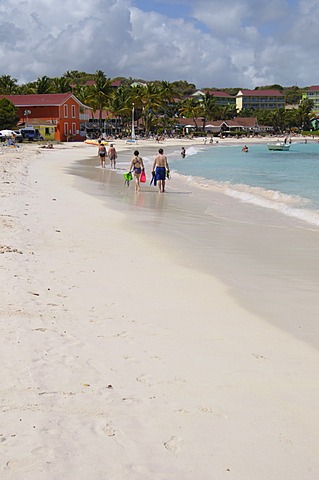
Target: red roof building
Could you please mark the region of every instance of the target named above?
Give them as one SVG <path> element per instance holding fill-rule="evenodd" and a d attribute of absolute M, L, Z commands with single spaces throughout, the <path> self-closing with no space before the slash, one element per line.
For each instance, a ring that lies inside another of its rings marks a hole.
<path fill-rule="evenodd" d="M 211 95 L 214 99 L 217 106 L 231 106 L 235 107 L 236 105 L 236 97 L 229 94 L 225 92 L 208 89 L 202 89 L 204 90 L 199 90 L 195 92 L 192 96 L 196 98 L 206 97 L 205 96 L 206 94 Z"/>
<path fill-rule="evenodd" d="M 241 111 L 243 109 L 267 109 L 271 110 L 285 107 L 285 102 L 284 95 L 278 90 L 269 90 L 241 90 L 237 93 L 236 98 L 236 103 L 237 111 Z"/>
<path fill-rule="evenodd" d="M 60 94 L 39 94 L 17 95 L 6 95 L 0 96 L 0 98 L 5 97 L 13 103 L 17 109 L 18 115 L 20 119 L 19 124 L 30 125 L 46 125 L 49 130 L 50 124 L 55 130 L 55 140 L 59 141 L 76 140 L 83 140 L 85 137 L 85 129 L 81 129 L 81 124 L 86 122 L 89 118 L 89 112 L 91 109 L 83 104 L 71 93 L 62 93 Z"/>

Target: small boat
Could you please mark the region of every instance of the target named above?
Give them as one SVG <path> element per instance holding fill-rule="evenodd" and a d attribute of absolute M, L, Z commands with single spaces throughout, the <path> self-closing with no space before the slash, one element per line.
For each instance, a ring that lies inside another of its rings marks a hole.
<path fill-rule="evenodd" d="M 268 150 L 275 151 L 288 151 L 290 148 L 290 144 L 289 144 L 282 142 L 277 142 L 275 143 L 266 145 L 268 146 Z"/>

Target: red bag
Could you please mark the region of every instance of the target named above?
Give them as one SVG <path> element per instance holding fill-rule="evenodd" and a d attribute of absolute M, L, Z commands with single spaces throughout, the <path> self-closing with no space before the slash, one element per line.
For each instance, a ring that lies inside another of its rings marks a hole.
<path fill-rule="evenodd" d="M 140 177 L 140 181 L 141 183 L 145 183 L 146 181 L 146 175 L 144 169 L 141 173 Z"/>

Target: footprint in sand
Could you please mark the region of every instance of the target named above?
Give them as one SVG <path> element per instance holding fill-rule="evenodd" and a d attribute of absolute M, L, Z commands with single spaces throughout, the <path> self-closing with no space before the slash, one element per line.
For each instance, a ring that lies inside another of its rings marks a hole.
<path fill-rule="evenodd" d="M 7 468 L 13 470 L 23 469 L 23 470 L 28 467 L 30 467 L 37 461 L 35 458 L 31 457 L 19 457 L 21 458 L 17 458 L 9 460 L 6 464 Z"/>
<path fill-rule="evenodd" d="M 172 436 L 170 440 L 164 443 L 164 446 L 167 450 L 171 451 L 176 454 L 180 451 L 181 447 L 181 443 L 182 439 L 180 437 Z"/>
<path fill-rule="evenodd" d="M 44 447 L 39 447 L 31 451 L 32 454 L 39 459 L 50 463 L 55 459 L 54 451 L 51 449 Z"/>
<path fill-rule="evenodd" d="M 137 381 L 141 383 L 148 384 L 149 386 L 150 382 L 150 375 L 147 374 L 143 374 L 136 378 Z"/>
<path fill-rule="evenodd" d="M 190 414 L 191 412 L 189 410 L 181 408 L 181 409 L 176 410 L 177 413 L 184 415 Z"/>
<path fill-rule="evenodd" d="M 126 339 L 132 339 L 135 337 L 130 336 L 130 334 L 128 332 L 124 331 L 114 335 L 114 337 L 116 337 Z"/>
<path fill-rule="evenodd" d="M 126 397 L 122 398 L 122 401 L 128 404 L 141 403 L 141 400 L 136 398 L 130 397 Z"/>
<path fill-rule="evenodd" d="M 201 407 L 200 410 L 201 411 L 204 413 L 207 413 L 212 414 L 220 418 L 223 418 L 227 419 L 228 417 L 228 416 L 222 413 L 216 411 L 212 408 L 210 407 Z"/>
<path fill-rule="evenodd" d="M 110 437 L 115 436 L 116 432 L 116 431 L 111 424 L 106 424 L 104 428 L 103 427 L 103 431 L 105 434 L 106 435 Z"/>
<path fill-rule="evenodd" d="M 132 361 L 132 362 L 136 361 L 136 358 L 133 356 L 125 355 L 123 358 L 128 361 Z"/>

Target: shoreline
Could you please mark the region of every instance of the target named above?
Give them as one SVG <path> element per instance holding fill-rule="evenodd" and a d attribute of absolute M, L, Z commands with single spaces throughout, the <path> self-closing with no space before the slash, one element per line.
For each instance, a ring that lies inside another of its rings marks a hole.
<path fill-rule="evenodd" d="M 280 480 L 287 477 L 316 479 L 318 467 L 317 412 L 318 394 L 314 384 L 318 371 L 318 351 L 309 345 L 306 338 L 297 338 L 244 308 L 224 283 L 192 262 L 191 248 L 186 262 L 168 247 L 163 249 L 161 237 L 155 238 L 141 228 L 146 216 L 152 230 L 168 228 L 167 239 L 173 232 L 183 239 L 181 224 L 174 225 L 174 213 L 164 204 L 147 207 L 145 203 L 162 197 L 154 191 L 142 204 L 132 202 L 135 193 L 123 189 L 119 179 L 120 202 L 105 195 L 105 187 L 70 173 L 93 150 L 69 145 L 55 148 L 51 151 L 33 149 L 33 157 L 2 163 L 5 174 L 2 190 L 2 244 L 12 249 L 2 254 L 1 320 L 1 359 L 3 367 L 2 402 L 3 427 L 1 471 L 5 480 L 56 478 L 68 472 L 68 480 L 109 477 L 115 480 L 129 477 L 135 480 L 222 477 L 234 474 L 238 480 Z M 243 232 L 224 219 L 213 217 L 214 234 L 219 232 L 215 247 L 217 263 L 234 273 L 225 262 L 218 259 L 228 237 L 227 255 L 231 255 L 237 238 L 232 238 L 231 232 Z M 162 199 L 180 209 L 185 207 L 185 195 L 169 195 Z M 273 270 L 282 262 L 279 256 L 273 259 Z M 291 245 L 292 257 L 297 245 Z M 216 200 L 215 208 L 223 208 Z"/>
<path fill-rule="evenodd" d="M 218 278 L 241 306 L 287 332 L 319 349 L 319 334 L 315 319 L 319 316 L 319 303 L 317 299 L 319 260 L 318 229 L 290 217 L 284 217 L 281 213 L 251 204 L 245 204 L 222 193 L 213 192 L 208 195 L 206 191 L 192 188 L 179 178 L 167 182 L 166 199 L 160 197 L 155 189 L 146 184 L 138 195 L 122 186 L 122 176 L 113 171 L 92 168 L 95 158 L 83 161 L 79 170 L 76 165 L 71 173 L 81 177 L 81 190 L 97 196 L 117 211 L 126 215 L 125 220 L 126 227 L 138 234 L 151 238 L 157 248 L 164 250 L 177 264 Z M 119 172 L 124 171 L 123 162 L 130 163 L 124 155 L 119 164 Z M 142 156 L 146 151 L 149 155 L 151 150 L 140 148 Z M 90 185 L 85 181 L 90 179 Z"/>

